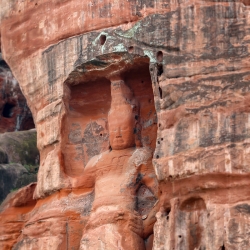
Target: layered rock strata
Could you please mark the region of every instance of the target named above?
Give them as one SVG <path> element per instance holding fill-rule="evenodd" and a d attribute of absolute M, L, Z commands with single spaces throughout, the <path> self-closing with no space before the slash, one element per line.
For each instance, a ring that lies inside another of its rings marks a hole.
<path fill-rule="evenodd" d="M 18 241 L 14 249 L 69 249 L 73 247 L 78 249 L 91 212 L 94 193 L 71 185 L 78 176 L 84 176 L 84 168 L 92 157 L 109 149 L 109 133 L 107 118 L 111 102 L 110 93 L 111 77 L 119 73 L 146 109 L 141 115 L 140 124 L 142 134 L 141 143 L 154 151 L 153 165 L 159 184 L 159 206 L 154 227 L 153 249 L 249 249 L 249 209 L 250 205 L 249 188 L 249 113 L 250 109 L 249 82 L 249 9 L 246 1 L 179 1 L 108 1 L 21 1 L 17 0 L 1 6 L 1 44 L 4 58 L 10 66 L 19 82 L 35 119 L 38 135 L 38 143 L 41 159 L 38 181 L 34 196 L 38 201 Z M 143 196 L 146 192 L 139 192 L 139 198 Z"/>
<path fill-rule="evenodd" d="M 18 242 L 18 237 L 22 234 L 22 230 L 24 225 L 29 219 L 31 215 L 33 209 L 36 203 L 33 199 L 33 194 L 36 184 L 32 182 L 31 184 L 15 192 L 9 194 L 4 203 L 1 204 L 0 209 L 0 222 L 1 220 L 0 229 L 0 243 L 1 249 L 5 250 L 12 249 L 13 245 Z"/>

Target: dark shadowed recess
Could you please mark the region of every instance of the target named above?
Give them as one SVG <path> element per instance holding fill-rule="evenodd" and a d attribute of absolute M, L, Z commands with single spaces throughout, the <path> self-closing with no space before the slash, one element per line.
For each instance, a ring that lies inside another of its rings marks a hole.
<path fill-rule="evenodd" d="M 15 106 L 14 104 L 10 103 L 6 102 L 8 103 L 5 103 L 3 108 L 2 115 L 3 117 L 7 118 L 11 118 L 13 114 L 13 109 Z"/>
<path fill-rule="evenodd" d="M 0 101 L 1 99 L 0 108 L 0 133 L 7 132 L 27 130 L 35 128 L 34 121 L 30 110 L 27 105 L 26 100 L 22 93 L 20 88 L 11 72 L 11 70 L 7 64 L 2 58 L 1 53 L 0 54 Z"/>

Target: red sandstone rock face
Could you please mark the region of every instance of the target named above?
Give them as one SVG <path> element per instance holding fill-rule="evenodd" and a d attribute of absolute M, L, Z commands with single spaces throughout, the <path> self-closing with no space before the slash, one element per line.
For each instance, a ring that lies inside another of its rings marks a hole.
<path fill-rule="evenodd" d="M 33 199 L 33 194 L 36 184 L 32 183 L 32 184 L 20 189 L 14 193 L 10 193 L 2 205 L 1 203 L 0 210 L 1 214 L 0 215 L 0 236 L 1 234 L 0 241 L 0 245 L 1 249 L 6 250 L 11 249 L 14 244 L 18 241 L 18 237 L 22 234 L 23 225 L 29 220 L 31 214 L 30 214 L 36 203 Z"/>
<path fill-rule="evenodd" d="M 44 1 L 31 2 L 18 0 L 1 8 L 1 37 L 4 56 L 21 85 L 36 120 L 41 163 L 35 196 L 39 204 L 24 227 L 25 231 L 18 240 L 17 249 L 37 249 L 42 247 L 54 249 L 80 248 L 80 240 L 89 215 L 78 210 L 92 207 L 93 193 L 86 195 L 86 189 L 75 189 L 71 192 L 71 180 L 84 173 L 84 168 L 92 156 L 98 155 L 109 148 L 109 132 L 107 125 L 107 116 L 110 105 L 110 80 L 118 71 L 145 109 L 141 115 L 142 144 L 155 150 L 153 163 L 159 184 L 159 206 L 154 232 L 153 249 L 249 249 L 248 231 L 249 223 L 249 110 L 249 10 L 246 2 L 186 1 L 142 1 L 141 5 L 133 1 L 84 2 L 80 1 Z M 152 85 L 157 121 L 156 133 L 154 108 L 149 104 L 153 99 L 148 87 L 142 87 L 142 81 Z"/>

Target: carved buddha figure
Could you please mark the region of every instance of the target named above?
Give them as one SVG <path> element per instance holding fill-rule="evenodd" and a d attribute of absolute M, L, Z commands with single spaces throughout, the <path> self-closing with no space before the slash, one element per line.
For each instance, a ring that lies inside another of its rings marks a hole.
<path fill-rule="evenodd" d="M 111 87 L 112 103 L 108 118 L 111 150 L 100 154 L 92 158 L 85 167 L 83 176 L 73 179 L 72 184 L 74 188 L 86 188 L 87 191 L 94 190 L 94 200 L 89 220 L 84 231 L 80 245 L 80 250 L 96 250 L 100 249 L 115 250 L 119 249 L 124 250 L 145 250 L 144 240 L 153 232 L 153 226 L 155 219 L 156 207 L 151 211 L 144 221 L 136 210 L 136 193 L 142 184 L 146 185 L 156 196 L 157 184 L 152 165 L 152 151 L 146 148 L 138 147 L 138 136 L 136 128 L 138 120 L 138 107 L 129 88 L 121 81 L 111 82 Z"/>

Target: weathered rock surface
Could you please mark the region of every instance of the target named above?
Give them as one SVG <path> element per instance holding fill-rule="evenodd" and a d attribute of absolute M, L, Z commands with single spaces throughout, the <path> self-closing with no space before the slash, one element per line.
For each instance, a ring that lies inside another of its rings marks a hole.
<path fill-rule="evenodd" d="M 37 180 L 37 175 L 34 173 L 29 172 L 25 167 L 20 164 L 16 163 L 17 164 L 13 163 L 14 164 L 0 164 L 0 202 L 4 200 L 4 199 L 9 193 Z"/>
<path fill-rule="evenodd" d="M 37 1 L 17 0 L 10 3 L 1 3 L 1 44 L 4 58 L 10 66 L 22 89 L 36 122 L 41 159 L 37 185 L 34 195 L 38 200 L 15 246 L 16 249 L 78 249 L 87 245 L 80 242 L 91 213 L 94 194 L 85 188 L 71 187 L 75 179 L 84 174 L 84 169 L 91 157 L 100 155 L 109 148 L 109 129 L 107 119 L 111 103 L 110 84 L 119 73 L 145 110 L 140 114 L 141 144 L 154 150 L 153 164 L 159 184 L 159 205 L 154 232 L 153 249 L 228 249 L 249 249 L 250 197 L 249 191 L 250 163 L 249 151 L 250 119 L 250 75 L 249 71 L 250 11 L 247 1 L 143 1 L 51 1 L 43 0 Z M 110 218 L 106 211 L 101 211 L 95 222 L 101 224 L 101 219 Z M 112 228 L 104 228 L 102 237 L 113 239 L 109 233 Z M 106 197 L 103 202 L 115 200 L 111 197 Z M 101 176 L 107 172 L 99 169 Z M 110 183 L 117 181 L 111 178 Z"/>
<path fill-rule="evenodd" d="M 37 134 L 35 129 L 32 130 L 15 132 L 11 132 L 0 134 L 0 203 L 4 199 L 9 192 L 17 189 L 37 180 L 37 173 L 39 166 L 39 154 L 38 150 L 36 146 L 36 136 Z"/>
<path fill-rule="evenodd" d="M 33 199 L 33 194 L 36 184 L 32 182 L 32 184 L 22 188 L 15 192 L 10 193 L 4 202 L 0 207 L 0 236 L 1 234 L 0 241 L 0 245 L 1 249 L 6 250 L 11 249 L 14 244 L 18 241 L 18 237 L 21 235 L 23 226 L 28 220 L 30 218 L 30 214 L 34 207 L 36 203 Z"/>
<path fill-rule="evenodd" d="M 23 165 L 34 166 L 38 166 L 39 164 L 39 152 L 36 145 L 37 143 L 37 133 L 35 129 L 31 129 L 33 130 L 24 131 L 12 132 L 8 132 L 1 134 L 0 135 L 0 149 L 4 154 L 6 156 L 3 161 L 0 161 L 0 163 L 19 163 Z M 6 160 L 7 157 L 7 162 Z"/>

